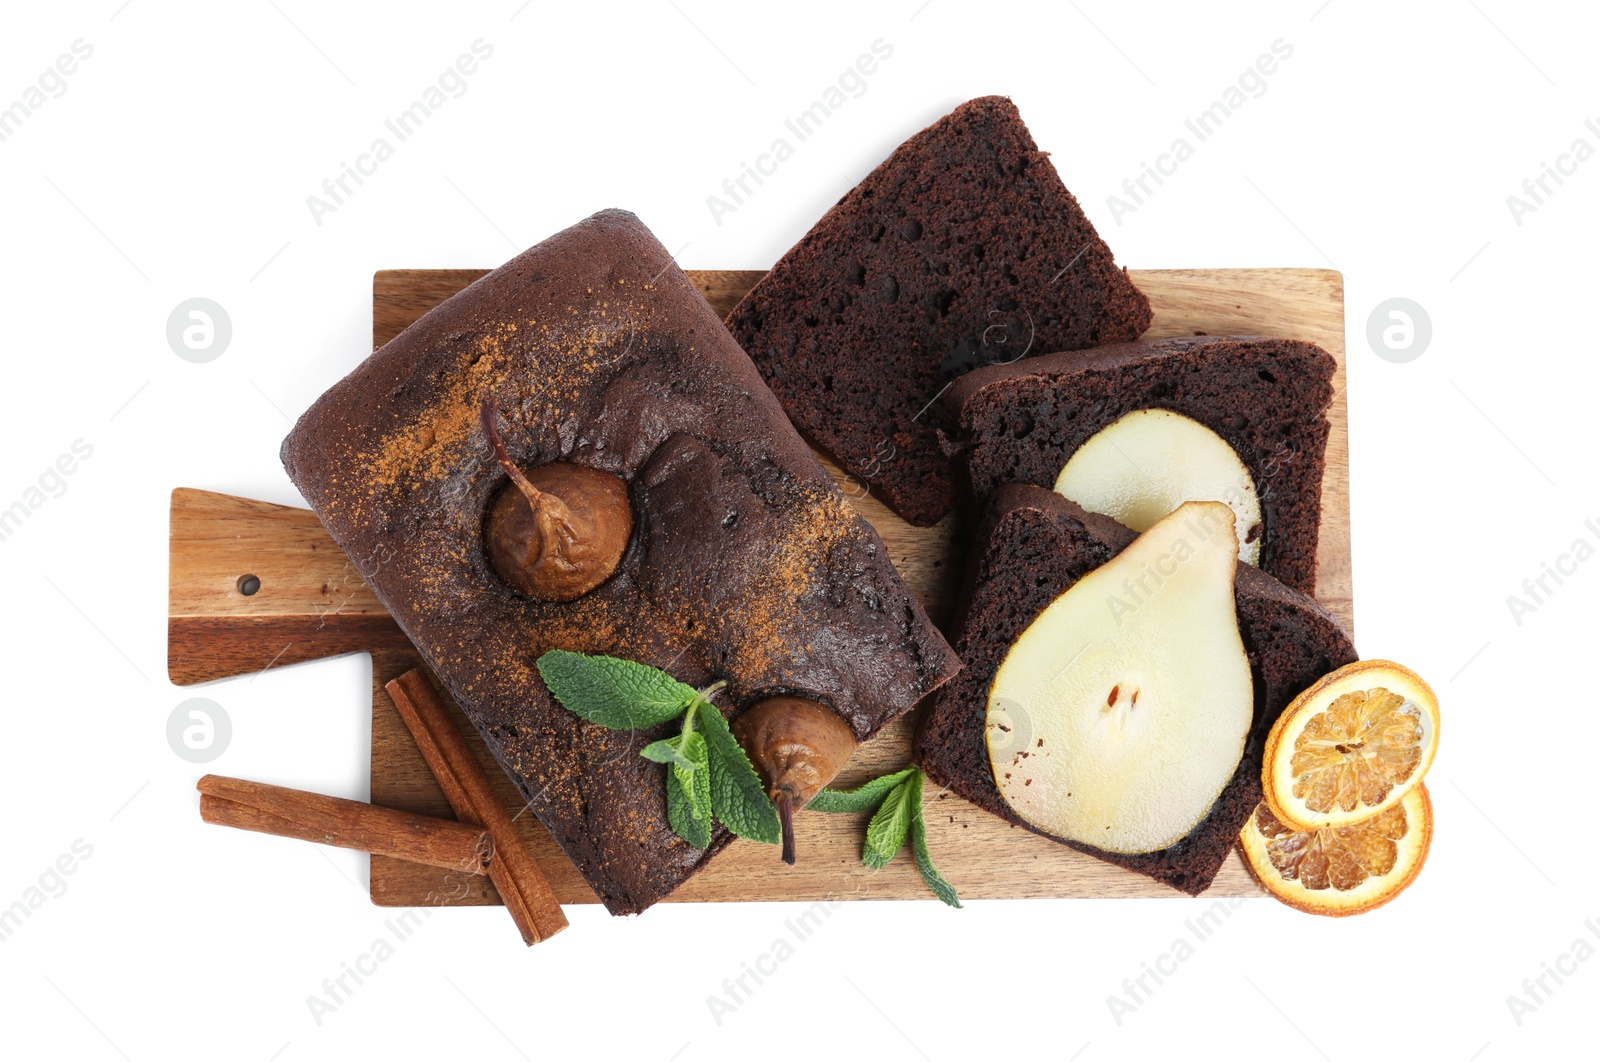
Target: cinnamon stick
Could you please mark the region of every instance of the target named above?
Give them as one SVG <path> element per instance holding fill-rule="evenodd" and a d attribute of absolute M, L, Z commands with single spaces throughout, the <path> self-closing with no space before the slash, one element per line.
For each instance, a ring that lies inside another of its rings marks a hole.
<path fill-rule="evenodd" d="M 490 877 L 528 945 L 535 944 L 564 929 L 568 923 L 545 876 L 520 838 L 509 815 L 496 797 L 488 779 L 424 670 L 412 669 L 385 686 L 457 816 L 462 821 L 486 828 L 495 846 L 495 857 L 489 868 Z"/>
<path fill-rule="evenodd" d="M 390 856 L 421 864 L 477 874 L 488 873 L 494 848 L 487 830 L 480 826 L 374 806 L 366 803 L 223 776 L 207 775 L 199 780 L 202 820 L 210 823 Z"/>

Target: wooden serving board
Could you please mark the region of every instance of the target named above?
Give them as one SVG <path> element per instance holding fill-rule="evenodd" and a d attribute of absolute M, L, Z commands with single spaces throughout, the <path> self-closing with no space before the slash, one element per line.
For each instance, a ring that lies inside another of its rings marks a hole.
<path fill-rule="evenodd" d="M 450 818 L 450 808 L 382 688 L 387 681 L 421 662 L 405 637 L 310 511 L 181 488 L 172 497 L 168 672 L 176 684 L 191 684 L 354 651 L 371 651 L 373 661 L 371 800 L 385 806 Z M 1151 299 L 1156 318 L 1147 336 L 1253 334 L 1310 340 L 1328 350 L 1338 362 L 1324 481 L 1317 598 L 1353 632 L 1351 586 L 1342 276 L 1333 270 L 1133 270 L 1132 279 Z M 934 859 L 964 898 L 1178 896 L 1166 887 L 1009 825 L 936 787 L 929 787 L 927 810 Z M 797 866 L 785 867 L 771 847 L 738 841 L 668 899 L 676 901 L 930 899 L 906 852 L 881 871 L 867 871 L 859 861 L 864 816 L 799 813 Z M 907 525 L 818 455 L 884 540 L 897 567 L 937 624 L 948 622 L 963 561 L 958 516 L 926 530 Z M 374 904 L 390 906 L 499 903 L 489 880 L 373 856 L 370 889 Z M 430 308 L 484 274 L 482 270 L 395 270 L 376 273 L 374 285 L 374 348 L 382 345 Z M 563 903 L 597 902 L 592 892 L 532 814 L 520 814 L 518 825 Z M 907 718 L 862 747 L 836 784 L 845 787 L 908 762 L 912 721 Z M 689 271 L 717 312 L 724 315 L 761 275 L 759 271 Z M 1257 895 L 1259 889 L 1235 852 L 1215 879 L 1210 895 Z M 521 809 L 520 798 L 463 717 L 457 718 L 511 809 Z M 246 597 L 239 585 L 248 574 L 260 580 L 260 591 Z"/>

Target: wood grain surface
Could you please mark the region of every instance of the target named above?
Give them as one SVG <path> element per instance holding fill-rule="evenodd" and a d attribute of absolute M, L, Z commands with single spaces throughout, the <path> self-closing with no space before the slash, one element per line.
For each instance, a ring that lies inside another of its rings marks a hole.
<path fill-rule="evenodd" d="M 366 648 L 373 652 L 371 800 L 385 806 L 449 818 L 449 806 L 382 687 L 420 661 L 310 512 L 195 491 L 174 491 L 169 671 L 175 683 L 196 682 Z M 1317 597 L 1352 631 L 1342 277 L 1332 270 L 1132 270 L 1131 277 L 1151 299 L 1156 318 L 1147 336 L 1251 334 L 1310 340 L 1327 349 L 1338 362 L 1324 482 Z M 933 857 L 964 898 L 1178 896 L 1176 891 L 1009 825 L 931 785 L 926 798 Z M 772 847 L 738 841 L 669 898 L 670 902 L 849 899 L 931 899 L 906 852 L 881 871 L 867 871 L 858 859 L 865 816 L 798 814 L 798 865 L 786 868 Z M 927 530 L 908 525 L 819 455 L 887 545 L 895 564 L 938 624 L 948 622 L 962 563 L 963 529 L 956 515 Z M 374 856 L 370 891 L 375 904 L 396 906 L 499 903 L 489 880 Z M 380 346 L 431 307 L 484 274 L 483 270 L 394 270 L 374 277 L 374 347 Z M 597 900 L 533 815 L 520 814 L 515 821 L 563 904 Z M 912 722 L 907 718 L 861 748 L 837 784 L 844 787 L 907 762 Z M 717 312 L 725 314 L 761 275 L 760 271 L 689 271 Z M 1258 889 L 1235 852 L 1214 882 L 1210 895 L 1255 895 Z M 520 811 L 520 798 L 469 727 L 473 750 L 489 765 L 493 783 L 508 807 Z M 245 598 L 236 585 L 245 573 L 261 579 L 260 592 Z"/>
<path fill-rule="evenodd" d="M 388 648 L 407 648 L 411 645 L 312 511 L 180 487 L 171 497 L 169 540 L 168 674 L 173 684 L 187 685 L 345 653 Z M 240 591 L 240 582 L 254 576 L 260 588 L 249 596 Z"/>

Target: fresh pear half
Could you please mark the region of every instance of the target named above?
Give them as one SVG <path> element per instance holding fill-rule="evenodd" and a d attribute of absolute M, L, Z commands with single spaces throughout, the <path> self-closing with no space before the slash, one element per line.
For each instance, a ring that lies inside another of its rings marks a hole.
<path fill-rule="evenodd" d="M 1108 563 L 1084 576 L 1047 606 L 1012 645 L 992 680 L 987 706 L 986 739 L 995 782 L 1003 798 L 1024 821 L 1049 835 L 1126 855 L 1156 851 L 1178 842 L 1206 817 L 1241 762 L 1253 712 L 1252 676 L 1235 615 L 1234 580 L 1238 550 L 1233 511 L 1223 502 L 1188 502 L 1158 521 Z"/>
<path fill-rule="evenodd" d="M 1186 500 L 1213 500 L 1225 502 L 1233 509 L 1240 540 L 1239 558 L 1252 566 L 1259 564 L 1262 524 L 1261 505 L 1253 477 L 1231 445 L 1206 426 L 1186 416 L 1162 408 L 1131 411 L 1093 435 L 1073 453 L 1059 475 L 1054 490 L 1090 511 L 1108 515 L 1135 531 L 1144 532 Z"/>

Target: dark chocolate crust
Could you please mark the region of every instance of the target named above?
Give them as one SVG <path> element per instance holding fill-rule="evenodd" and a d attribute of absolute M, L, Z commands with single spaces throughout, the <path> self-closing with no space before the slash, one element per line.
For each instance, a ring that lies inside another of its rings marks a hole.
<path fill-rule="evenodd" d="M 945 385 L 976 366 L 1139 337 L 1151 323 L 1150 303 L 1127 278 L 1006 97 L 976 98 L 912 137 L 835 205 L 737 306 L 727 321 L 799 428 L 910 523 L 931 526 L 953 507 L 956 483 L 937 434 L 954 423 L 935 400 Z"/>
<path fill-rule="evenodd" d="M 740 708 L 771 692 L 795 692 L 832 706 L 864 740 L 947 680 L 960 665 L 895 572 L 879 537 L 853 510 L 789 423 L 755 369 L 669 254 L 633 214 L 607 210 L 549 238 L 431 311 L 329 390 L 302 418 L 283 446 L 284 467 L 319 515 L 474 724 L 537 814 L 612 913 L 637 913 L 676 888 L 728 841 L 720 830 L 706 853 L 689 847 L 671 831 L 665 811 L 663 767 L 640 758 L 639 748 L 667 732 L 621 733 L 589 724 L 553 701 L 534 668 L 536 658 L 552 647 L 618 656 L 660 667 L 695 687 L 727 678 L 722 704 Z M 558 605 L 522 597 L 494 575 L 483 550 L 483 514 L 507 476 L 493 460 L 478 421 L 484 397 L 498 398 L 505 446 L 524 468 L 561 459 L 615 473 L 629 484 L 634 533 L 615 575 L 578 600 Z"/>
<path fill-rule="evenodd" d="M 1184 337 L 1106 346 L 1090 351 L 1031 358 L 1019 364 L 978 369 L 955 383 L 945 397 L 948 410 L 959 419 L 961 457 L 972 494 L 980 506 L 1002 483 L 1028 483 L 1051 489 L 1071 455 L 1094 434 L 1131 411 L 1155 408 L 1171 410 L 1204 424 L 1231 445 L 1252 473 L 1262 508 L 1261 570 L 1307 595 L 1315 591 L 1322 485 L 1335 361 L 1327 352 L 1307 342 L 1256 337 Z"/>
<path fill-rule="evenodd" d="M 1134 539 L 1134 533 L 1108 518 L 1087 512 L 1053 492 L 1024 484 L 999 487 L 976 535 L 956 644 L 965 669 L 933 698 L 916 738 L 915 758 L 932 780 L 1005 820 L 1031 829 L 1005 802 L 994 783 L 985 736 L 985 717 L 991 679 L 1013 643 L 1046 606 L 1090 571 L 1107 562 Z M 1161 881 L 1191 895 L 1201 893 L 1215 877 L 1245 822 L 1260 802 L 1263 743 L 1268 730 L 1290 701 L 1319 677 L 1358 658 L 1352 642 L 1334 618 L 1317 603 L 1242 563 L 1234 580 L 1237 615 L 1254 682 L 1254 718 L 1243 761 L 1207 817 L 1181 842 L 1158 852 L 1135 855 L 1115 854 L 1064 840 L 1070 847 Z"/>

